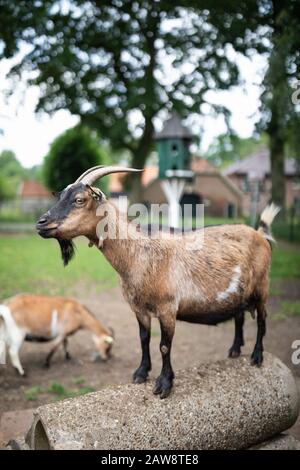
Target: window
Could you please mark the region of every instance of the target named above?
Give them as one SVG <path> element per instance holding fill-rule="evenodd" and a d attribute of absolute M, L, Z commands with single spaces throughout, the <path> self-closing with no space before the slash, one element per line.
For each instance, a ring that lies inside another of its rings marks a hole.
<path fill-rule="evenodd" d="M 230 202 L 226 204 L 225 209 L 225 213 L 226 217 L 230 218 L 231 219 L 236 217 L 237 215 L 237 209 L 236 204 Z"/>
<path fill-rule="evenodd" d="M 248 176 L 245 176 L 242 181 L 241 184 L 241 190 L 244 192 L 248 192 L 250 191 L 250 187 L 249 180 Z"/>
<path fill-rule="evenodd" d="M 179 155 L 178 154 L 178 145 L 175 143 L 174 142 L 171 146 L 171 151 L 173 156 Z"/>
<path fill-rule="evenodd" d="M 296 176 L 297 177 L 293 177 L 292 180 L 292 189 L 295 190 L 299 190 L 300 188 L 300 178 Z"/>

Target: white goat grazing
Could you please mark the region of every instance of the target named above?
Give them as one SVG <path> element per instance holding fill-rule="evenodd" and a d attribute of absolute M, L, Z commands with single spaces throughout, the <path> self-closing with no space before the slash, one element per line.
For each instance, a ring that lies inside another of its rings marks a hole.
<path fill-rule="evenodd" d="M 74 300 L 60 297 L 56 297 L 38 296 L 26 294 L 20 294 L 4 302 L 0 307 L 0 337 L 2 337 L 7 345 L 9 354 L 12 364 L 18 371 L 21 375 L 25 374 L 19 358 L 19 351 L 22 345 L 23 341 L 44 342 L 53 341 L 53 346 L 46 359 L 45 366 L 49 367 L 52 356 L 61 344 L 64 346 L 66 360 L 71 358 L 67 348 L 68 341 L 67 337 L 73 334 L 80 329 L 86 329 L 92 332 L 94 342 L 98 353 L 103 360 L 108 359 L 113 342 L 112 332 L 102 326 L 98 320 L 84 307 L 78 302 Z"/>

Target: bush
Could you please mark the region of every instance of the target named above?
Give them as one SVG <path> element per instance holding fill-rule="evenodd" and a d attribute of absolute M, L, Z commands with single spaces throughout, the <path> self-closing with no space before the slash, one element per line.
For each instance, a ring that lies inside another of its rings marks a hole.
<path fill-rule="evenodd" d="M 59 191 L 75 181 L 84 171 L 93 166 L 106 163 L 107 156 L 103 148 L 100 147 L 97 139 L 93 133 L 85 126 L 79 125 L 68 130 L 55 139 L 51 145 L 50 150 L 44 161 L 43 174 L 46 185 L 53 191 Z"/>
<path fill-rule="evenodd" d="M 4 176 L 0 175 L 0 203 L 5 200 L 10 199 L 14 196 L 13 191 L 9 182 Z"/>
<path fill-rule="evenodd" d="M 4 200 L 10 199 L 16 196 L 20 184 L 26 173 L 26 171 L 22 166 L 15 156 L 14 152 L 7 150 L 3 150 L 0 154 L 0 203 Z"/>

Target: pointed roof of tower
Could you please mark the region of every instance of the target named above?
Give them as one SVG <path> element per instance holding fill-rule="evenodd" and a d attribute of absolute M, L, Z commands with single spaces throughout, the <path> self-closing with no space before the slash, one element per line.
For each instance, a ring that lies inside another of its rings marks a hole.
<path fill-rule="evenodd" d="M 193 137 L 192 133 L 183 125 L 179 116 L 176 112 L 172 112 L 171 116 L 165 122 L 162 130 L 154 135 L 156 140 L 162 139 L 173 138 L 192 139 Z"/>

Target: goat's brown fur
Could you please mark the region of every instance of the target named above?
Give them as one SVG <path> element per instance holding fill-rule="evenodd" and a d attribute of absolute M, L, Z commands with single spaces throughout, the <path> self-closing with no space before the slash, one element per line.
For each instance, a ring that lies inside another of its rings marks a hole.
<path fill-rule="evenodd" d="M 93 199 L 89 188 L 78 187 L 78 191 L 87 201 L 84 207 L 78 210 L 71 205 L 70 211 L 54 232 L 49 236 L 44 218 L 39 229 L 42 236 L 49 237 L 73 238 L 79 235 L 85 235 L 91 243 L 97 246 L 120 275 L 124 295 L 137 317 L 139 323 L 143 356 L 141 365 L 134 374 L 134 381 L 139 382 L 146 380 L 151 365 L 149 349 L 151 317 L 157 317 L 160 323 L 162 335 L 161 348 L 163 366 L 161 375 L 157 379 L 154 393 L 160 393 L 162 397 L 168 396 L 172 385 L 173 373 L 170 360 L 170 354 L 176 319 L 197 323 L 216 324 L 234 317 L 236 321 L 236 334 L 234 343 L 230 351 L 231 356 L 240 355 L 240 347 L 243 343 L 242 332 L 243 316 L 245 311 L 257 312 L 258 330 L 257 342 L 252 355 L 252 363 L 260 365 L 262 361 L 262 340 L 265 330 L 266 305 L 269 284 L 268 275 L 271 257 L 269 226 L 277 210 L 272 205 L 266 214 L 266 223 L 257 230 L 243 225 L 225 225 L 205 228 L 199 231 L 165 237 L 162 233 L 159 239 L 148 238 L 138 230 L 108 201 L 101 192 L 100 202 Z M 114 217 L 108 215 L 107 223 L 116 237 L 106 236 L 105 229 L 100 223 L 106 214 L 114 213 Z M 203 246 L 195 250 L 189 249 L 192 241 L 203 236 Z M 55 217 L 50 211 L 47 222 L 51 223 Z M 70 191 L 77 193 L 76 184 Z M 59 202 L 54 212 L 59 214 Z M 102 215 L 96 215 L 97 208 L 101 210 Z M 126 240 L 120 235 L 127 233 Z"/>

